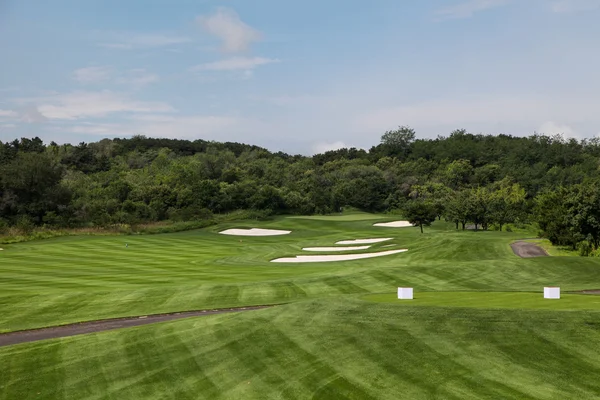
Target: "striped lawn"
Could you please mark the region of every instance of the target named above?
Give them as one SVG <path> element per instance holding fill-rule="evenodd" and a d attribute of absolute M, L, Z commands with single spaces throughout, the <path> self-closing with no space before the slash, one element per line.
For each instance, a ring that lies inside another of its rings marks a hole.
<path fill-rule="evenodd" d="M 418 228 L 375 228 L 371 224 L 387 219 L 363 216 L 357 220 L 324 220 L 281 218 L 268 222 L 233 223 L 203 230 L 166 235 L 115 237 L 75 237 L 8 245 L 0 253 L 0 331 L 9 331 L 96 319 L 210 308 L 282 303 L 289 304 L 262 311 L 197 318 L 141 327 L 0 348 L 0 399 L 310 399 L 589 399 L 600 398 L 600 314 L 589 296 L 587 306 L 575 306 L 568 299 L 542 304 L 547 310 L 536 308 L 543 286 L 560 286 L 563 291 L 600 288 L 600 259 L 571 257 L 520 259 L 513 254 L 508 243 L 522 235 L 504 232 L 455 232 L 452 226 L 438 221 L 421 236 Z M 382 245 L 395 244 L 410 251 L 387 257 L 334 263 L 296 264 L 271 264 L 270 259 L 304 254 L 301 247 L 331 246 L 338 240 L 392 236 L 394 240 L 374 245 L 369 251 L 383 251 Z M 291 235 L 272 237 L 236 237 L 217 234 L 221 229 L 254 227 L 293 230 Z M 417 300 L 428 304 L 399 304 L 393 300 L 397 286 L 414 286 Z M 487 292 L 529 292 L 505 294 L 502 301 L 488 296 Z"/>
<path fill-rule="evenodd" d="M 277 308 L 234 315 L 207 317 L 0 349 L 0 399 L 272 399 L 594 399 L 600 397 L 600 322 L 596 313 L 570 312 L 424 307 L 405 307 L 354 300 L 329 299 L 301 302 Z"/>

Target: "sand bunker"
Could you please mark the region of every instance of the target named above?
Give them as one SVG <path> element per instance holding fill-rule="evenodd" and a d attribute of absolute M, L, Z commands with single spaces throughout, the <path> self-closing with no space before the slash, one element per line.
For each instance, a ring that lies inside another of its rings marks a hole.
<path fill-rule="evenodd" d="M 392 221 L 394 222 L 380 223 L 376 223 L 372 226 L 385 227 L 397 227 L 395 228 L 402 227 L 413 227 L 414 225 L 407 221 Z"/>
<path fill-rule="evenodd" d="M 282 258 L 271 260 L 271 262 L 284 263 L 298 263 L 321 262 L 328 262 L 353 260 L 378 257 L 395 254 L 407 251 L 407 249 L 400 249 L 398 250 L 392 250 L 374 253 L 358 254 L 336 255 L 302 255 L 294 257 Z"/>
<path fill-rule="evenodd" d="M 387 241 L 393 239 L 391 238 L 374 238 L 372 239 L 361 239 L 349 240 L 339 241 L 334 244 L 338 244 L 343 245 L 360 244 L 369 244 L 382 242 Z"/>
<path fill-rule="evenodd" d="M 304 248 L 301 250 L 306 251 L 345 251 L 360 250 L 364 250 L 369 248 L 372 246 L 354 246 L 350 247 L 314 247 Z"/>
<path fill-rule="evenodd" d="M 220 234 L 242 236 L 270 236 L 285 235 L 291 233 L 291 231 L 279 230 L 264 229 L 256 228 L 252 228 L 250 229 L 230 229 L 223 231 L 219 232 Z"/>

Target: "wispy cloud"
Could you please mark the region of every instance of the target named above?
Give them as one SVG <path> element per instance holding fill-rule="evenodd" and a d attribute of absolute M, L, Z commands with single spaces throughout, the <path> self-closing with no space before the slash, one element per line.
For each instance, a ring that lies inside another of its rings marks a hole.
<path fill-rule="evenodd" d="M 261 57 L 234 57 L 226 59 L 194 66 L 189 70 L 193 71 L 220 71 L 251 70 L 259 66 L 274 63 L 280 62 L 280 60 Z"/>
<path fill-rule="evenodd" d="M 226 133 L 229 129 L 238 128 L 238 125 L 243 125 L 240 118 L 227 116 L 218 116 L 214 115 L 198 116 L 154 115 L 150 114 L 134 116 L 130 125 L 129 125 L 133 132 L 143 134 L 152 137 L 182 138 L 211 137 L 215 139 L 221 134 Z"/>
<path fill-rule="evenodd" d="M 566 138 L 572 138 L 581 139 L 582 137 L 571 127 L 567 125 L 555 123 L 554 121 L 547 121 L 540 126 L 537 132 L 548 135 L 561 135 Z"/>
<path fill-rule="evenodd" d="M 109 39 L 99 44 L 99 46 L 108 48 L 125 50 L 129 49 L 133 49 L 162 47 L 192 42 L 190 38 L 184 36 L 160 33 L 113 33 L 108 35 Z"/>
<path fill-rule="evenodd" d="M 12 110 L 6 110 L 0 109 L 0 120 L 14 118 L 18 116 L 18 113 Z"/>
<path fill-rule="evenodd" d="M 340 141 L 337 141 L 332 143 L 324 142 L 320 142 L 316 143 L 312 146 L 312 150 L 314 154 L 319 154 L 323 153 L 348 147 L 344 142 Z"/>
<path fill-rule="evenodd" d="M 19 108 L 19 117 L 21 121 L 32 124 L 41 123 L 45 122 L 49 119 L 44 115 L 42 114 L 37 106 L 32 104 L 26 104 Z"/>
<path fill-rule="evenodd" d="M 93 84 L 110 82 L 120 84 L 129 85 L 135 88 L 140 88 L 149 84 L 159 81 L 159 76 L 144 69 L 133 69 L 123 72 L 116 71 L 114 68 L 106 66 L 93 66 L 78 69 L 73 72 L 73 78 L 81 84 Z"/>
<path fill-rule="evenodd" d="M 139 88 L 159 81 L 159 75 L 149 72 L 144 69 L 132 69 L 126 73 L 116 81 L 119 83 L 132 85 L 137 88 Z"/>
<path fill-rule="evenodd" d="M 96 83 L 106 81 L 110 78 L 113 72 L 110 67 L 100 66 L 91 66 L 87 67 L 78 69 L 73 72 L 73 79 L 83 84 Z"/>
<path fill-rule="evenodd" d="M 513 0 L 468 0 L 436 11 L 436 15 L 440 18 L 444 19 L 461 18 L 468 18 L 479 12 L 503 6 L 511 2 Z"/>
<path fill-rule="evenodd" d="M 600 8 L 600 0 L 557 0 L 552 2 L 551 7 L 552 11 L 556 13 L 565 13 L 585 11 L 596 9 Z"/>
<path fill-rule="evenodd" d="M 172 112 L 175 110 L 169 105 L 162 102 L 136 101 L 128 98 L 127 96 L 109 91 L 91 92 L 82 92 L 80 91 L 63 94 L 33 98 L 16 99 L 18 103 L 31 107 L 35 107 L 41 116 L 53 120 L 75 120 L 85 118 L 91 118 L 104 117 L 111 114 L 120 113 L 155 113 Z"/>
<path fill-rule="evenodd" d="M 584 97 L 574 98 L 564 98 L 559 102 L 543 97 L 523 95 L 507 96 L 491 95 L 456 99 L 445 99 L 390 108 L 374 110 L 360 114 L 353 121 L 353 126 L 366 132 L 382 132 L 404 123 L 419 129 L 440 129 L 464 127 L 469 129 L 487 131 L 499 129 L 505 126 L 526 128 L 530 132 L 539 127 L 549 133 L 576 133 L 569 125 L 545 121 L 564 121 L 569 124 L 588 120 L 597 121 L 597 112 L 593 101 Z"/>
<path fill-rule="evenodd" d="M 234 10 L 223 7 L 219 7 L 216 12 L 211 15 L 205 16 L 199 16 L 196 20 L 204 30 L 222 41 L 222 50 L 229 52 L 240 52 L 248 49 L 250 44 L 261 39 L 262 35 L 259 31 L 251 27 L 242 21 L 238 15 Z"/>

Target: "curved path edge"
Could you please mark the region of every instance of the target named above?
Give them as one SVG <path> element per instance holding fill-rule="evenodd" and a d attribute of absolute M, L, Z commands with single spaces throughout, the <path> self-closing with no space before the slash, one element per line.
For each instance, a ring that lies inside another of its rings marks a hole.
<path fill-rule="evenodd" d="M 522 258 L 545 257 L 550 255 L 543 248 L 535 244 L 530 242 L 526 242 L 522 240 L 518 240 L 510 244 L 510 245 L 514 253 L 518 256 Z"/>
<path fill-rule="evenodd" d="M 10 332 L 4 333 L 0 333 L 0 347 L 49 339 L 61 338 L 85 334 L 138 326 L 192 317 L 204 316 L 220 314 L 264 309 L 276 306 L 276 305 L 268 305 L 252 306 L 218 309 L 189 311 L 118 318 L 82 322 L 70 324 Z"/>

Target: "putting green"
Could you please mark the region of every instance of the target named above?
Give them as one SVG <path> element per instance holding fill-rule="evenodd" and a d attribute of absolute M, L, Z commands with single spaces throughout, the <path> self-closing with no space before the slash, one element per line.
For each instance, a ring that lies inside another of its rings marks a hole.
<path fill-rule="evenodd" d="M 561 299 L 543 299 L 543 293 L 513 292 L 423 292 L 414 294 L 414 300 L 399 300 L 396 293 L 363 295 L 362 299 L 374 302 L 389 303 L 396 303 L 400 306 L 427 306 L 450 307 L 491 308 L 530 309 L 561 310 L 600 310 L 600 296 L 575 294 L 561 294 Z"/>

